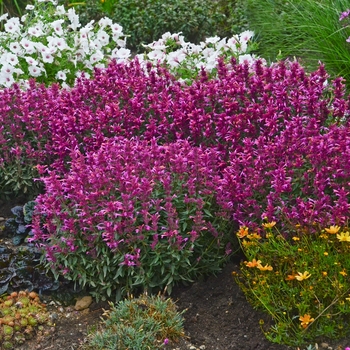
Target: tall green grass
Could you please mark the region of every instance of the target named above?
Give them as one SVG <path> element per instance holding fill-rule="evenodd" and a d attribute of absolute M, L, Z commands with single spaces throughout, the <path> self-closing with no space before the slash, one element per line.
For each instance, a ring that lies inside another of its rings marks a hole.
<path fill-rule="evenodd" d="M 282 0 L 247 0 L 247 12 L 249 27 L 256 32 L 256 37 L 259 43 L 259 54 L 271 62 L 279 58 L 283 59 L 297 57 L 307 69 L 315 69 L 320 60 L 324 63 L 329 73 L 333 76 L 343 76 L 347 81 L 348 88 L 350 85 L 350 44 L 345 41 L 350 35 L 350 28 L 344 28 L 343 23 L 339 21 L 340 13 L 350 7 L 350 0 L 292 0 L 288 1 Z"/>

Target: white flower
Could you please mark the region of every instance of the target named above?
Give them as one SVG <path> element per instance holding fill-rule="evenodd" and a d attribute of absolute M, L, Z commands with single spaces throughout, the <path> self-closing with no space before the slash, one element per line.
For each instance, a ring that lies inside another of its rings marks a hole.
<path fill-rule="evenodd" d="M 14 81 L 13 75 L 12 74 L 8 74 L 3 72 L 0 72 L 0 85 L 2 85 L 6 87 L 11 87 L 13 85 Z"/>
<path fill-rule="evenodd" d="M 100 50 L 97 50 L 95 53 L 90 56 L 90 62 L 91 64 L 95 64 L 103 59 L 104 55 L 103 54 Z"/>
<path fill-rule="evenodd" d="M 21 29 L 21 25 L 19 20 L 20 19 L 16 17 L 12 17 L 5 23 L 4 28 L 6 32 L 14 34 L 18 33 L 19 34 Z"/>
<path fill-rule="evenodd" d="M 111 25 L 110 26 L 110 27 L 112 31 L 113 34 L 119 34 L 119 36 L 122 35 L 123 27 L 120 25 L 116 23 L 115 23 Z"/>
<path fill-rule="evenodd" d="M 90 74 L 86 72 L 82 71 L 77 71 L 79 72 L 75 72 L 77 73 L 75 74 L 77 78 L 84 78 L 88 79 L 90 78 Z"/>
<path fill-rule="evenodd" d="M 45 63 L 53 63 L 54 59 L 54 58 L 51 53 L 46 52 L 42 52 L 42 61 Z"/>
<path fill-rule="evenodd" d="M 21 17 L 21 22 L 23 23 L 27 20 L 28 16 L 28 13 L 24 15 Z"/>
<path fill-rule="evenodd" d="M 34 77 L 36 77 L 40 76 L 42 71 L 41 68 L 35 65 L 33 66 L 28 66 L 28 70 L 30 75 Z"/>
<path fill-rule="evenodd" d="M 4 14 L 0 16 L 0 21 L 6 20 L 9 14 L 7 13 Z"/>
<path fill-rule="evenodd" d="M 14 73 L 14 69 L 13 65 L 10 64 L 6 62 L 4 63 L 3 64 L 1 68 L 1 72 L 9 75 L 12 75 L 13 71 Z M 1 57 L 1 61 L 3 61 L 3 57 Z"/>
<path fill-rule="evenodd" d="M 242 64 L 240 63 L 245 63 L 245 62 L 249 64 L 250 64 L 254 63 L 255 59 L 252 55 L 248 54 L 243 54 L 245 55 L 240 55 L 239 58 L 239 63 Z"/>
<path fill-rule="evenodd" d="M 57 16 L 64 15 L 66 12 L 64 6 L 65 5 L 60 5 L 62 6 L 57 6 L 56 8 L 55 15 L 59 15 Z"/>
<path fill-rule="evenodd" d="M 248 31 L 245 31 L 240 34 L 239 35 L 239 40 L 240 42 L 244 41 L 246 42 L 250 40 L 254 35 L 254 32 L 252 31 L 246 30 Z"/>
<path fill-rule="evenodd" d="M 220 37 L 216 36 L 214 37 L 206 38 L 205 44 L 206 43 L 210 43 L 214 44 L 217 43 L 220 39 Z"/>
<path fill-rule="evenodd" d="M 36 7 L 32 5 L 31 5 L 27 5 L 25 8 L 25 10 L 32 10 Z"/>
<path fill-rule="evenodd" d="M 43 35 L 44 35 L 44 33 L 42 29 L 43 28 L 42 21 L 41 23 L 37 23 L 35 26 L 31 27 L 28 28 L 28 34 L 33 35 L 31 36 L 39 37 Z"/>
<path fill-rule="evenodd" d="M 115 41 L 117 45 L 118 46 L 122 48 L 125 48 L 126 46 L 126 38 L 122 39 L 124 40 L 120 39 L 119 39 Z"/>
<path fill-rule="evenodd" d="M 153 60 L 162 62 L 165 58 L 166 54 L 162 51 L 158 50 L 155 50 L 148 53 L 147 56 L 150 60 Z"/>
<path fill-rule="evenodd" d="M 239 39 L 237 36 L 233 36 L 227 40 L 226 46 L 235 53 L 237 53 L 240 46 Z"/>
<path fill-rule="evenodd" d="M 19 61 L 18 60 L 17 55 L 13 54 L 14 53 L 7 52 L 1 56 L 1 62 L 5 62 L 13 66 L 17 65 Z"/>
<path fill-rule="evenodd" d="M 48 47 L 50 48 L 54 48 L 54 49 L 56 53 L 56 48 L 62 51 L 62 50 L 69 49 L 69 47 L 66 42 L 64 38 L 62 37 L 48 37 Z"/>
<path fill-rule="evenodd" d="M 22 47 L 21 47 L 19 42 L 12 42 L 9 44 L 9 48 L 14 54 L 21 55 L 23 51 Z"/>
<path fill-rule="evenodd" d="M 31 66 L 36 66 L 38 65 L 38 61 L 33 58 L 34 57 L 28 56 L 26 57 L 24 57 L 27 63 Z"/>
<path fill-rule="evenodd" d="M 69 70 L 60 70 L 62 71 L 58 71 L 56 75 L 55 74 L 56 79 L 66 81 L 67 77 L 66 74 L 67 72 L 68 74 Z"/>
<path fill-rule="evenodd" d="M 181 62 L 185 60 L 186 56 L 186 55 L 182 49 L 175 51 L 168 54 L 166 58 L 167 62 L 171 67 L 175 67 L 179 65 Z"/>
<path fill-rule="evenodd" d="M 57 20 L 52 22 L 51 25 L 51 26 L 54 30 L 55 32 L 58 36 L 62 36 L 64 33 L 62 27 L 62 23 L 64 23 L 64 20 L 60 19 L 62 20 Z"/>
<path fill-rule="evenodd" d="M 35 43 L 25 38 L 22 38 L 20 42 L 20 43 L 25 50 L 27 54 L 32 54 L 36 51 L 35 48 Z"/>
<path fill-rule="evenodd" d="M 76 31 L 81 25 L 79 21 L 79 16 L 75 13 L 75 9 L 74 8 L 70 8 L 67 13 L 67 15 L 71 23 L 68 27 L 72 29 L 74 31 Z"/>
<path fill-rule="evenodd" d="M 103 30 L 99 30 L 97 33 L 97 38 L 100 43 L 102 46 L 106 46 L 109 42 L 109 40 L 110 36 Z"/>
<path fill-rule="evenodd" d="M 114 58 L 119 61 L 123 61 L 127 60 L 130 56 L 131 55 L 131 51 L 129 49 L 121 48 L 116 48 L 112 51 L 111 56 L 111 58 Z"/>
<path fill-rule="evenodd" d="M 98 23 L 101 29 L 103 29 L 107 26 L 111 26 L 113 25 L 113 21 L 109 18 L 108 17 L 104 17 L 100 19 Z"/>

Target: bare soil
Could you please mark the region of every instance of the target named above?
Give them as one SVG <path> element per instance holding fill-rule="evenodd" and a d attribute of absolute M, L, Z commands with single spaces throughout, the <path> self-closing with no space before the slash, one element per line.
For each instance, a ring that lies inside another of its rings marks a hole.
<path fill-rule="evenodd" d="M 217 350 L 286 350 L 297 349 L 283 345 L 275 344 L 268 341 L 260 328 L 259 321 L 263 318 L 265 329 L 269 328 L 271 321 L 267 315 L 252 308 L 246 300 L 244 295 L 232 277 L 232 272 L 239 270 L 239 261 L 230 261 L 218 276 L 211 276 L 195 283 L 190 286 L 178 286 L 173 289 L 172 297 L 177 303 L 179 310 L 187 309 L 184 315 L 184 322 L 186 337 L 176 344 L 168 344 L 167 350 L 175 349 L 179 350 L 194 349 Z M 49 312 L 54 316 L 55 326 L 41 333 L 35 334 L 33 338 L 15 349 L 22 350 L 76 350 L 80 349 L 86 338 L 89 330 L 96 329 L 103 315 L 104 309 L 108 309 L 108 302 L 99 303 L 93 302 L 88 310 L 75 311 L 73 306 L 61 306 L 56 303 L 50 303 L 50 296 L 47 300 Z M 319 349 L 344 350 L 346 346 L 350 346 L 350 339 L 325 343 L 319 342 Z M 9 209 L 13 203 L 5 205 L 0 203 L 0 217 L 11 217 Z M 8 244 L 9 239 L 0 233 L 0 244 Z"/>

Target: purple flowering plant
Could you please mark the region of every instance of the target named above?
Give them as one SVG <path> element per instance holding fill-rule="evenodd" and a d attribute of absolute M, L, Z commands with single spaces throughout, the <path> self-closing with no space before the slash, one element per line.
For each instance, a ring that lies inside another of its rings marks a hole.
<path fill-rule="evenodd" d="M 16 86 L 1 91 L 0 108 L 0 189 L 10 192 L 43 183 L 44 192 L 38 199 L 37 218 L 35 224 L 37 243 L 42 243 L 51 265 L 56 271 L 85 284 L 96 284 L 107 294 L 120 287 L 116 281 L 125 284 L 125 291 L 144 285 L 149 287 L 170 285 L 177 279 L 191 280 L 216 264 L 207 264 L 216 252 L 217 263 L 227 256 L 230 229 L 224 228 L 230 218 L 233 224 L 249 224 L 262 218 L 297 223 L 310 228 L 315 223 L 323 226 L 343 223 L 348 219 L 349 163 L 348 126 L 349 104 L 341 78 L 328 83 L 328 76 L 323 66 L 309 75 L 297 62 L 280 62 L 268 67 L 261 62 L 237 64 L 233 58 L 230 63 L 219 62 L 216 79 L 210 79 L 204 69 L 190 87 L 180 84 L 165 68 L 154 69 L 151 64 L 145 72 L 136 59 L 128 65 L 112 62 L 106 70 L 96 70 L 93 80 L 81 78 L 71 90 L 64 90 L 55 85 L 48 88 L 31 82 L 29 90 L 22 91 Z M 10 169 L 19 165 L 29 174 L 25 185 L 5 182 Z M 177 174 L 174 167 L 177 153 L 186 158 L 192 151 L 199 156 Z M 156 178 L 159 170 L 153 163 L 157 158 L 164 160 L 164 178 Z M 163 157 L 166 147 L 174 151 L 167 163 Z M 203 220 L 203 230 L 193 229 L 194 220 Z M 152 232 L 144 229 L 153 220 L 158 223 Z M 169 248 L 157 250 L 156 237 Z M 127 163 L 121 163 L 121 154 L 133 155 Z M 194 174 L 194 168 L 203 170 L 203 179 Z M 216 231 L 225 236 L 218 243 Z M 125 216 L 114 217 L 112 213 L 120 211 Z M 109 168 L 112 162 L 121 172 Z M 101 282 L 92 281 L 98 273 Z M 151 174 L 145 170 L 154 168 L 158 169 Z M 101 257 L 101 264 L 96 264 L 96 257 Z M 204 162 L 204 154 L 212 162 Z M 134 242 L 130 237 L 142 237 Z M 41 176 L 41 182 L 32 180 Z"/>
<path fill-rule="evenodd" d="M 167 287 L 169 294 L 174 283 L 180 280 L 191 282 L 199 275 L 218 272 L 231 252 L 232 225 L 227 214 L 218 207 L 215 200 L 215 188 L 218 178 L 215 150 L 192 147 L 186 140 L 160 146 L 154 141 L 142 141 L 138 139 L 112 138 L 103 142 L 99 150 L 82 155 L 78 150 L 72 152 L 71 168 L 63 177 L 52 171 L 44 177 L 45 193 L 37 197 L 36 216 L 33 223 L 34 241 L 41 244 L 46 249 L 46 265 L 57 274 L 92 288 L 97 296 L 123 295 L 140 287 L 148 290 Z M 45 216 L 44 226 L 40 219 Z"/>

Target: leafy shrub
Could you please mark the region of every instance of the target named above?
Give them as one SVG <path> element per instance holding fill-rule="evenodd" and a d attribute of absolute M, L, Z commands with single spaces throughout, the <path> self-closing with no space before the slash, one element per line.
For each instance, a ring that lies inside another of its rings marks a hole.
<path fill-rule="evenodd" d="M 241 271 L 236 277 L 239 284 L 253 306 L 263 310 L 271 315 L 275 323 L 268 331 L 264 331 L 266 337 L 271 341 L 296 346 L 301 346 L 308 342 L 326 338 L 331 339 L 349 336 L 350 292 L 350 282 L 348 276 L 350 272 L 350 236 L 348 227 L 331 226 L 327 228 L 318 230 L 314 235 L 306 235 L 301 224 L 294 228 L 294 236 L 289 239 L 284 238 L 286 232 L 277 230 L 274 222 L 263 224 L 263 229 L 255 232 L 243 226 L 237 233 L 247 260 L 241 264 Z"/>
<path fill-rule="evenodd" d="M 47 264 L 57 275 L 62 274 L 68 279 L 93 288 L 97 296 L 111 295 L 116 292 L 118 297 L 138 288 L 149 290 L 167 287 L 169 294 L 176 281 L 192 281 L 199 276 L 217 272 L 232 250 L 230 239 L 232 226 L 226 214 L 219 209 L 215 202 L 215 186 L 218 179 L 216 160 L 216 152 L 195 147 L 184 141 L 158 146 L 155 141 L 150 142 L 117 138 L 106 140 L 97 152 L 88 152 L 85 157 L 78 151 L 73 151 L 70 170 L 62 178 L 53 172 L 43 178 L 46 188 L 45 194 L 37 196 L 33 222 L 34 242 L 44 244 Z M 44 228 L 41 224 L 41 215 L 45 215 Z"/>
<path fill-rule="evenodd" d="M 137 298 L 131 298 L 121 301 L 116 305 L 110 304 L 112 309 L 105 313 L 106 318 L 103 322 L 102 329 L 95 333 L 90 333 L 88 344 L 84 349 L 116 349 L 124 350 L 132 348 L 141 350 L 154 349 L 161 349 L 170 341 L 176 341 L 184 335 L 182 314 L 177 311 L 176 306 L 171 299 L 166 299 L 161 296 L 150 296 L 143 294 Z"/>
<path fill-rule="evenodd" d="M 221 35 L 219 29 L 223 22 L 227 20 L 225 14 L 221 13 L 214 1 L 202 0 L 178 0 L 174 1 L 170 0 L 126 0 L 122 1 L 115 1 L 113 7 L 108 10 L 108 14 L 113 21 L 120 24 L 123 28 L 125 34 L 128 35 L 128 46 L 132 51 L 143 52 L 142 44 L 146 44 L 154 41 L 160 38 L 163 33 L 168 32 L 175 33 L 182 32 L 186 40 L 197 43 L 206 37 L 216 35 Z M 98 2 L 93 0 L 87 0 L 86 5 L 80 8 L 80 16 L 86 23 L 92 19 L 99 20 L 104 14 L 104 10 Z"/>

